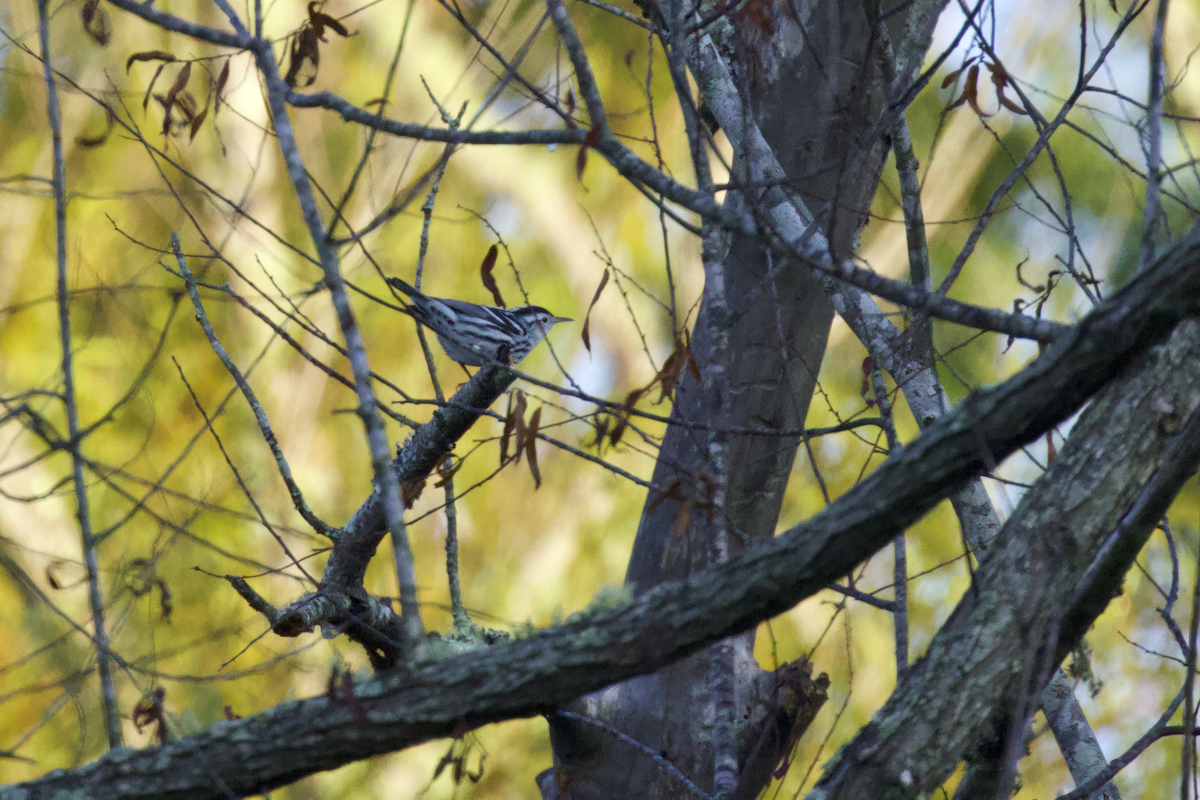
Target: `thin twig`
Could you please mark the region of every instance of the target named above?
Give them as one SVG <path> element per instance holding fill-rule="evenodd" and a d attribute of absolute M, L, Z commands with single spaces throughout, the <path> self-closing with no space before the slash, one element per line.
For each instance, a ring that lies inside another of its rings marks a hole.
<path fill-rule="evenodd" d="M 459 633 L 465 635 L 470 629 L 470 619 L 463 603 L 459 570 L 457 524 L 457 510 L 453 477 L 454 467 L 447 456 L 446 475 L 442 483 L 445 500 L 444 509 L 447 527 L 445 544 L 447 576 L 452 618 Z M 432 185 L 422 206 L 423 219 L 416 270 L 415 286 L 420 287 L 427 255 L 433 211 L 448 157 L 451 151 L 448 146 L 443 161 L 433 176 Z M 438 378 L 435 364 L 423 325 L 417 324 L 415 328 L 426 360 L 426 364 L 439 406 L 445 404 L 444 395 Z M 422 77 L 422 81 L 431 100 L 437 107 L 445 123 L 453 130 L 457 130 L 467 109 L 464 103 L 456 117 L 450 115 L 437 100 L 432 91 Z"/>
<path fill-rule="evenodd" d="M 281 476 L 287 487 L 294 506 L 303 519 L 318 533 L 327 535 L 332 529 L 309 508 L 300 488 L 294 479 L 288 463 L 276 438 L 265 410 L 259 402 L 253 390 L 218 339 L 201 302 L 194 277 L 182 252 L 178 234 L 173 231 L 171 241 L 180 273 L 184 279 L 199 322 L 213 351 L 233 378 L 254 414 L 261 433 L 272 453 Z"/>
<path fill-rule="evenodd" d="M 648 31 L 654 32 L 654 27 L 647 21 L 619 8 L 599 0 L 578 0 L 578 1 L 602 10 L 638 26 Z"/>
<path fill-rule="evenodd" d="M 1144 3 L 1140 6 L 1132 6 L 1118 23 L 1115 30 L 1060 108 L 1054 119 L 1048 122 L 1041 116 L 1036 107 L 1023 93 L 1016 81 L 1009 82 L 1040 130 L 1038 139 L 993 193 L 959 253 L 935 293 L 944 297 L 959 275 L 996 211 L 998 205 L 1047 145 L 1051 137 L 1066 121 L 1068 116 L 1085 89 L 1086 84 L 1105 63 L 1110 51 L 1116 46 L 1124 32 L 1144 7 Z M 998 56 L 990 46 L 974 19 L 971 23 L 978 33 L 977 42 L 983 51 L 996 63 L 1000 63 Z M 1080 281 L 1080 288 L 1092 303 L 1099 300 L 1091 287 Z M 966 14 L 967 9 L 963 0 L 958 1 Z"/>
<path fill-rule="evenodd" d="M 273 527 L 255 498 L 254 494 L 246 484 L 214 427 L 211 419 L 195 393 L 182 368 L 176 359 L 172 358 L 177 368 L 179 375 L 194 403 L 204 420 L 204 426 L 212 435 L 227 464 L 232 472 L 238 485 L 256 513 L 261 523 L 268 530 L 295 567 L 315 586 L 320 583 L 310 575 Z"/>
<path fill-rule="evenodd" d="M 1159 0 L 1156 12 L 1149 56 L 1149 81 L 1145 153 L 1147 162 L 1147 177 L 1143 216 L 1142 248 L 1139 269 L 1143 269 L 1151 263 L 1156 247 L 1155 236 L 1161 204 L 1162 131 L 1163 93 L 1165 64 L 1163 54 L 1165 27 L 1169 4 L 1168 0 Z M 1186 759 L 1184 765 L 1185 786 L 1189 763 Z"/>
<path fill-rule="evenodd" d="M 376 399 L 370 380 L 370 370 L 363 338 L 345 289 L 337 254 L 327 240 L 328 232 L 321 218 L 308 175 L 299 152 L 286 101 L 289 90 L 279 74 L 269 42 L 255 39 L 252 46 L 256 64 L 261 74 L 280 149 L 310 237 L 319 256 L 325 285 L 328 290 L 348 352 L 358 399 L 358 413 L 363 423 L 371 457 L 374 479 L 381 491 L 382 507 L 387 526 L 393 537 L 393 548 L 401 555 L 402 565 L 399 576 L 401 610 L 406 638 L 415 638 L 423 631 L 416 587 L 415 568 L 403 523 L 403 506 L 398 479 L 391 465 L 387 432 L 375 408 Z"/>
<path fill-rule="evenodd" d="M 62 360 L 63 387 L 62 398 L 68 424 L 68 447 L 72 462 L 72 475 L 82 550 L 87 572 L 87 581 L 94 633 L 93 640 L 101 689 L 104 719 L 110 749 L 121 746 L 121 716 L 110 664 L 111 652 L 105 621 L 105 612 L 97 550 L 91 523 L 89 500 L 80 450 L 81 440 L 72 351 L 70 312 L 67 267 L 66 182 L 60 111 L 55 74 L 52 68 L 48 5 L 47 0 L 38 0 L 39 37 L 47 96 L 47 113 L 52 137 L 56 259 L 56 292 Z"/>
<path fill-rule="evenodd" d="M 1083 800 L 1092 796 L 1099 788 L 1132 762 L 1152 744 L 1162 738 L 1168 722 L 1173 717 L 1183 700 L 1186 690 L 1186 686 L 1180 690 L 1156 723 L 1120 756 L 1109 763 L 1106 768 L 1084 783 L 1076 786 L 1073 791 L 1058 796 L 1055 800 Z"/>
<path fill-rule="evenodd" d="M 907 670 L 909 661 L 909 639 L 907 586 L 908 582 L 905 535 L 902 529 L 893 540 L 894 574 L 893 594 L 894 642 L 897 677 L 897 684 L 902 680 Z M 872 358 L 871 381 L 875 401 L 878 407 L 888 445 L 888 453 L 894 452 L 900 445 L 893 418 L 891 402 L 878 359 Z"/>

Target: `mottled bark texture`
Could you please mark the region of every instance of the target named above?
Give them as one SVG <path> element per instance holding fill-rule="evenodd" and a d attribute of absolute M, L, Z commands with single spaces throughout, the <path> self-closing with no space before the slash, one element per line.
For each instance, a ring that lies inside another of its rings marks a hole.
<path fill-rule="evenodd" d="M 886 94 L 880 78 L 878 38 L 861 4 L 822 1 L 766 4 L 767 22 L 732 12 L 706 30 L 719 47 L 739 91 L 742 111 L 758 126 L 789 179 L 786 189 L 812 210 L 837 255 L 850 255 L 876 189 L 886 149 L 863 139 L 882 112 Z M 673 418 L 702 427 L 722 418 L 733 428 L 794 431 L 804 426 L 834 311 L 807 266 L 768 255 L 768 236 L 734 238 L 723 265 L 730 322 L 727 344 L 714 342 L 707 292 L 695 324 L 693 346 L 700 373 L 699 381 L 686 372 L 677 390 Z M 668 580 L 681 580 L 710 563 L 717 530 L 705 506 L 711 496 L 713 474 L 727 475 L 725 514 L 733 552 L 775 533 L 783 495 L 801 439 L 795 435 L 729 435 L 726 471 L 709 469 L 708 433 L 702 428 L 679 425 L 667 430 L 654 473 L 654 485 L 676 489 L 668 498 L 651 492 L 646 499 L 625 582 L 640 594 Z M 713 713 L 708 654 L 701 653 L 658 673 L 633 680 L 580 700 L 573 708 L 627 734 L 654 752 L 665 752 L 676 766 L 706 792 L 712 789 Z M 686 797 L 690 791 L 675 777 L 610 734 L 557 720 L 551 722 L 558 785 L 569 785 L 571 798 L 658 797 Z M 741 780 L 736 797 L 754 797 L 770 778 L 770 767 L 785 754 L 787 736 L 776 735 L 785 681 L 760 669 L 751 655 L 752 633 L 740 641 L 734 679 L 738 718 L 746 721 L 738 732 Z M 727 202 L 754 209 L 767 188 L 747 184 L 749 176 L 764 172 L 746 161 L 752 154 L 735 154 L 731 180 L 743 189 L 729 192 Z M 909 28 L 905 48 L 923 53 L 928 45 L 929 23 Z M 913 6 L 890 21 L 894 37 L 900 37 L 913 12 L 926 13 L 924 6 Z M 665 0 L 658 5 L 661 20 L 674 20 L 675 9 Z M 727 348 L 724 371 L 718 362 L 719 344 Z M 712 103 L 701 80 L 701 102 Z"/>
<path fill-rule="evenodd" d="M 1023 498 L 977 571 L 974 590 L 966 593 L 921 660 L 907 674 L 887 703 L 828 767 L 812 798 L 906 799 L 933 793 L 966 756 L 972 797 L 1008 796 L 1002 755 L 1008 736 L 1017 736 L 1017 754 L 1024 752 L 1023 730 L 1055 668 L 1118 593 L 1125 573 L 1184 481 L 1194 472 L 1199 448 L 1193 417 L 1200 405 L 1200 326 L 1193 322 L 1181 326 L 1167 343 L 1158 347 L 1097 396 L 1080 417 L 1058 457 Z"/>
<path fill-rule="evenodd" d="M 1063 549 L 1076 582 L 1059 615 L 1055 652 L 1043 660 L 1017 647 L 997 651 L 987 638 L 1014 633 L 987 629 L 989 619 L 1038 622 L 1036 609 L 1026 609 L 1027 594 L 1040 590 L 1039 601 L 1061 595 L 1061 586 L 1032 587 L 1029 593 L 1005 591 L 1004 579 L 1021 580 L 1020 540 L 1044 531 L 1004 537 L 991 550 L 1005 553 L 999 581 L 988 572 L 938 642 L 959 647 L 960 657 L 986 646 L 1009 666 L 1052 666 L 1080 637 L 1109 600 L 1139 549 L 1146 527 L 1152 525 L 1198 457 L 1200 416 L 1186 417 L 1200 392 L 1175 398 L 1168 378 L 1196 378 L 1200 362 L 1194 354 L 1147 362 L 1146 352 L 1169 336 L 1181 318 L 1200 316 L 1200 228 L 1194 228 L 1147 270 L 1094 310 L 1018 374 L 999 386 L 977 390 L 819 515 L 684 582 L 663 584 L 616 609 L 598 608 L 534 636 L 387 670 L 365 681 L 337 681 L 325 695 L 279 705 L 244 720 L 217 722 L 198 734 L 138 751 L 115 749 L 93 763 L 0 790 L 0 800 L 36 800 L 83 792 L 95 799 L 145 797 L 208 800 L 257 794 L 307 775 L 499 720 L 548 713 L 584 694 L 651 671 L 753 627 L 816 593 L 891 542 L 897 527 L 906 527 L 990 463 L 1039 438 L 1120 376 L 1149 364 L 1166 389 L 1129 406 L 1104 408 L 1099 428 L 1125 432 L 1111 442 L 1125 459 L 1117 476 L 1141 486 L 1131 507 L 1106 482 L 1089 484 L 1084 467 L 1046 479 L 1065 481 L 1057 517 L 1041 517 L 1048 532 L 1073 537 L 1072 542 L 1040 544 L 1045 553 Z M 896 712 L 899 703 L 913 713 L 914 735 L 929 742 L 925 725 L 936 724 L 912 698 L 929 695 L 952 708 L 965 726 L 1007 702 L 1008 690 L 1024 691 L 1020 683 L 986 687 L 975 706 L 973 696 L 937 698 L 950 691 L 974 689 L 960 664 L 932 652 L 906 677 L 897 700 L 836 767 L 843 780 L 857 759 L 880 780 L 932 781 L 932 773 L 914 771 L 903 750 L 907 719 Z M 1075 532 L 1074 518 L 1088 519 L 1084 501 L 1098 502 L 1106 520 L 1118 515 L 1121 526 L 1097 548 L 1093 531 Z M 933 738 L 922 762 L 949 763 L 971 739 L 955 733 Z M 803 725 L 813 711 L 785 691 L 779 707 Z M 896 755 L 882 760 L 872 754 L 871 736 Z M 1079 579 L 1078 553 L 1099 550 Z M 1151 415 L 1141 428 L 1117 424 L 1138 413 Z M 1112 448 L 1102 436 L 1084 448 L 1100 454 Z M 950 675 L 940 690 L 930 677 L 935 666 Z M 806 697 L 819 696 L 821 686 L 798 683 Z M 864 799 L 878 797 L 868 775 Z M 1019 641 L 1038 642 L 1017 630 Z M 779 676 L 790 690 L 793 676 Z"/>

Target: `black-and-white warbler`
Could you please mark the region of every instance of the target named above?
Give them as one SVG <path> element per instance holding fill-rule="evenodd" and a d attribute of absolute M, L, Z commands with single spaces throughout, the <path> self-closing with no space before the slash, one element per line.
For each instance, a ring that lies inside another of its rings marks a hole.
<path fill-rule="evenodd" d="M 508 360 L 515 364 L 526 357 L 556 323 L 573 320 L 554 315 L 542 307 L 527 305 L 509 309 L 427 296 L 399 278 L 387 278 L 388 283 L 411 298 L 412 304 L 405 309 L 408 314 L 435 333 L 443 349 L 450 358 L 463 365 L 482 366 L 492 360 Z"/>

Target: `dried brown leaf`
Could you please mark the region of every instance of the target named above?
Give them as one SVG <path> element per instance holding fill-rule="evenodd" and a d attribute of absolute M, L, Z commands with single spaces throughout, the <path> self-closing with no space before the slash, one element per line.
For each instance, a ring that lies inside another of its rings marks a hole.
<path fill-rule="evenodd" d="M 979 106 L 978 99 L 978 76 L 979 68 L 978 64 L 973 64 L 968 70 L 966 83 L 960 96 L 949 107 L 949 109 L 957 108 L 965 102 L 969 103 L 979 116 L 990 116 L 983 113 Z"/>
<path fill-rule="evenodd" d="M 344 38 L 350 35 L 347 29 L 341 22 L 334 18 L 323 13 L 318 12 L 310 16 L 310 21 L 317 36 L 322 42 L 328 42 L 324 37 L 324 32 L 325 28 L 329 28 Z"/>
<path fill-rule="evenodd" d="M 540 473 L 537 462 L 536 442 L 542 408 L 538 407 L 532 414 L 525 433 L 524 444 L 524 449 L 527 453 L 529 469 L 535 481 L 535 490 L 540 488 L 541 480 Z"/>
<path fill-rule="evenodd" d="M 679 490 L 680 482 L 678 478 L 674 478 L 668 485 L 666 490 L 658 492 L 657 496 L 647 505 L 646 510 L 647 514 L 653 513 L 665 500 L 673 498 L 674 499 L 682 500 L 683 496 Z"/>
<path fill-rule="evenodd" d="M 695 380 L 699 381 L 701 377 L 700 370 L 693 351 L 690 344 L 690 334 L 686 328 L 683 330 L 684 338 L 684 343 L 687 360 L 687 368 Z"/>
<path fill-rule="evenodd" d="M 964 95 L 972 108 L 979 117 L 987 117 L 992 115 L 984 112 L 979 104 L 978 91 L 978 82 L 979 66 L 976 64 L 969 69 Z"/>
<path fill-rule="evenodd" d="M 152 96 L 155 83 L 166 67 L 166 62 L 158 66 L 147 88 L 143 101 L 143 112 L 147 109 L 149 100 Z"/>
<path fill-rule="evenodd" d="M 1006 71 L 1000 63 L 989 62 L 984 65 L 988 70 L 991 76 L 991 81 L 997 90 L 1001 90 L 1008 85 L 1010 81 Z"/>
<path fill-rule="evenodd" d="M 190 129 L 189 142 L 193 141 L 199 129 L 203 123 L 208 113 L 209 109 L 207 106 L 190 122 Z"/>
<path fill-rule="evenodd" d="M 155 728 L 154 737 L 159 744 L 164 743 L 169 739 L 163 707 L 166 691 L 160 688 L 151 693 L 143 696 L 134 707 L 131 713 L 131 720 L 140 733 L 145 725 L 153 724 Z"/>
<path fill-rule="evenodd" d="M 577 180 L 582 181 L 582 176 L 586 168 L 587 160 L 587 153 L 588 149 L 596 146 L 599 142 L 601 134 L 601 129 L 599 125 L 594 125 L 585 136 L 580 148 L 577 158 L 576 166 Z"/>
<path fill-rule="evenodd" d="M 130 56 L 127 60 L 126 68 L 128 74 L 134 62 L 153 61 L 174 62 L 178 60 L 172 53 L 160 50 L 153 50 L 136 53 Z"/>
<path fill-rule="evenodd" d="M 1017 115 L 1029 115 L 1028 111 L 1023 107 L 1009 98 L 1005 94 L 1005 88 L 1013 83 L 1002 65 L 998 63 L 987 63 L 986 66 L 991 74 L 991 81 L 995 88 L 1000 105 Z"/>
<path fill-rule="evenodd" d="M 75 143 L 82 147 L 97 147 L 103 144 L 111 133 L 116 123 L 116 118 L 111 108 L 106 107 L 106 126 L 104 131 L 96 136 L 90 137 L 81 134 L 76 137 Z"/>
<path fill-rule="evenodd" d="M 172 98 L 184 89 L 190 80 L 191 66 L 191 62 L 186 62 L 177 75 L 176 80 L 168 91 L 168 99 Z"/>
<path fill-rule="evenodd" d="M 667 359 L 652 383 L 658 383 L 661 387 L 661 395 L 658 401 L 660 403 L 668 397 L 672 396 L 683 369 L 687 363 L 687 351 L 682 338 L 677 338 L 672 352 Z"/>
<path fill-rule="evenodd" d="M 452 746 L 439 761 L 437 765 L 432 779 L 436 780 L 446 768 L 456 761 L 452 744 Z"/>
<path fill-rule="evenodd" d="M 423 479 L 418 481 L 406 481 L 401 484 L 400 488 L 402 500 L 406 509 L 411 509 L 422 493 L 427 481 Z"/>
<path fill-rule="evenodd" d="M 298 85 L 302 88 L 312 85 L 315 81 L 319 70 L 319 39 L 312 27 L 304 26 L 292 39 L 289 68 L 284 81 L 290 88 L 294 88 Z"/>
<path fill-rule="evenodd" d="M 184 90 L 176 99 L 175 106 L 182 114 L 184 123 L 189 123 L 194 119 L 198 109 L 198 104 L 194 96 L 190 91 Z"/>
<path fill-rule="evenodd" d="M 696 506 L 695 500 L 688 498 L 682 502 L 672 525 L 672 540 L 679 541 L 685 537 L 690 523 L 691 518 Z"/>
<path fill-rule="evenodd" d="M 599 299 L 610 278 L 607 267 L 589 305 L 582 328 L 581 337 L 587 351 L 591 353 L 590 336 L 590 315 L 591 311 Z"/>
<path fill-rule="evenodd" d="M 164 117 L 162 130 L 163 136 L 170 132 L 172 107 L 176 104 L 178 95 L 186 86 L 190 78 L 191 68 L 191 63 L 187 61 L 177 75 L 176 79 L 169 90 L 163 101 L 164 111 Z"/>
<path fill-rule="evenodd" d="M 770 0 L 749 0 L 738 9 L 737 14 L 742 20 L 759 28 L 766 37 L 771 37 L 775 34 L 774 22 L 775 10 Z"/>
<path fill-rule="evenodd" d="M 608 434 L 608 417 L 604 414 L 600 412 L 596 412 L 592 417 L 592 422 L 595 438 L 595 445 L 599 447 Z"/>
<path fill-rule="evenodd" d="M 87 0 L 81 10 L 81 16 L 85 32 L 95 41 L 102 46 L 108 45 L 112 32 L 111 22 L 106 10 L 102 7 L 99 0 Z"/>
<path fill-rule="evenodd" d="M 508 409 L 505 419 L 500 440 L 500 467 L 504 466 L 508 458 L 508 448 L 510 439 L 516 426 L 516 418 L 514 410 L 515 394 L 519 394 L 519 390 L 509 397 Z"/>
<path fill-rule="evenodd" d="M 874 406 L 875 400 L 871 392 L 871 374 L 873 370 L 873 361 L 870 355 L 863 358 L 861 365 L 861 371 L 862 379 L 860 389 L 860 394 L 865 400 L 868 406 Z"/>
<path fill-rule="evenodd" d="M 348 38 L 352 35 L 344 25 L 338 20 L 334 18 L 327 18 L 326 25 L 344 38 Z"/>
<path fill-rule="evenodd" d="M 160 592 L 160 619 L 166 622 L 170 622 L 170 619 L 173 612 L 173 606 L 171 602 L 172 595 L 165 581 L 160 579 L 155 582 Z"/>
<path fill-rule="evenodd" d="M 687 538 L 687 533 L 695 506 L 695 501 L 689 498 L 684 500 L 681 504 L 672 525 L 672 534 L 663 557 L 663 565 L 669 569 L 675 566 L 680 555 L 686 552 Z"/>
<path fill-rule="evenodd" d="M 628 426 L 629 418 L 629 414 L 618 414 L 616 424 L 613 428 L 610 437 L 610 445 L 615 446 L 619 443 Z"/>
<path fill-rule="evenodd" d="M 514 394 L 516 398 L 512 413 L 513 417 L 513 434 L 515 445 L 514 460 L 519 463 L 521 459 L 526 432 L 524 417 L 527 409 L 527 402 L 525 394 L 518 389 Z"/>
<path fill-rule="evenodd" d="M 219 113 L 222 98 L 222 94 L 230 76 L 230 69 L 231 59 L 226 59 L 218 78 L 215 88 L 215 101 L 214 119 Z"/>
<path fill-rule="evenodd" d="M 1003 93 L 998 94 L 998 99 L 1001 105 L 1015 114 L 1028 116 L 1030 112 L 1007 97 Z"/>
<path fill-rule="evenodd" d="M 610 444 L 613 446 L 617 445 L 628 427 L 632 411 L 643 395 L 654 386 L 653 380 L 648 386 L 631 391 L 627 396 L 623 404 L 622 410 L 615 415 L 617 421 L 610 436 Z"/>
<path fill-rule="evenodd" d="M 480 267 L 480 274 L 482 283 L 492 294 L 495 305 L 505 309 L 506 307 L 494 278 L 493 272 L 498 256 L 498 247 L 494 244 L 490 246 Z"/>

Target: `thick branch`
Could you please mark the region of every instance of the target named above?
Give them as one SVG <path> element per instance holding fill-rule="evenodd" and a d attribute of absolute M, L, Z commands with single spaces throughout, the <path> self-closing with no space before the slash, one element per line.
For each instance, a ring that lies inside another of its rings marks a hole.
<path fill-rule="evenodd" d="M 375 670 L 390 668 L 403 659 L 418 657 L 415 648 L 406 648 L 403 619 L 394 614 L 389 604 L 364 592 L 363 578 L 380 542 L 389 531 L 384 513 L 382 491 L 377 482 L 372 493 L 343 528 L 323 531 L 334 543 L 324 570 L 319 590 L 291 601 L 285 608 L 276 609 L 237 576 L 226 576 L 251 607 L 265 616 L 276 635 L 292 637 L 302 635 L 321 625 L 333 626 L 364 648 Z M 480 369 L 445 406 L 435 411 L 431 420 L 419 427 L 400 449 L 390 466 L 399 484 L 413 484 L 425 479 L 485 410 L 516 380 L 516 374 L 505 365 L 495 364 Z"/>
<path fill-rule="evenodd" d="M 539 635 L 380 675 L 347 692 L 286 704 L 238 722 L 217 722 L 202 734 L 140 752 L 115 751 L 86 766 L 0 791 L 0 798 L 35 800 L 86 783 L 93 797 L 220 798 L 263 791 L 313 773 L 452 733 L 466 722 L 473 725 L 543 713 L 613 682 L 649 672 L 780 613 L 813 594 L 891 541 L 895 531 L 915 521 L 968 477 L 1002 459 L 1069 416 L 1134 359 L 1165 338 L 1181 318 L 1200 312 L 1200 229 L 1194 229 L 1152 267 L 1095 310 L 1018 375 L 999 386 L 976 392 L 854 489 L 810 521 L 753 550 L 680 583 L 660 585 L 621 609 L 597 611 Z"/>
<path fill-rule="evenodd" d="M 1192 322 L 1095 399 L 1074 425 L 1067 445 L 1018 506 L 977 573 L 975 583 L 933 641 L 927 654 L 909 673 L 886 704 L 829 767 L 810 798 L 906 798 L 932 793 L 946 780 L 967 752 L 970 766 L 975 747 L 987 779 L 969 797 L 1008 797 L 1014 766 L 1024 748 L 1028 727 L 1049 676 L 1118 592 L 1127 570 L 1200 458 L 1200 329 Z"/>
<path fill-rule="evenodd" d="M 399 137 L 447 143 L 454 145 L 524 145 L 583 144 L 587 130 L 566 128 L 520 131 L 469 131 L 430 127 L 388 118 L 357 106 L 331 92 L 299 93 L 292 91 L 287 96 L 288 103 L 299 108 L 323 108 L 340 114 L 344 120 Z"/>
<path fill-rule="evenodd" d="M 452 451 L 456 442 L 465 434 L 479 417 L 515 381 L 516 376 L 503 365 L 491 365 L 482 368 L 451 398 L 446 407 L 435 411 L 430 421 L 419 427 L 400 449 L 392 464 L 400 483 L 422 480 L 431 473 L 444 455 Z M 379 487 L 375 487 L 373 492 L 342 529 L 331 536 L 336 544 L 325 571 L 325 582 L 334 581 L 340 585 L 361 587 L 367 561 L 386 532 Z M 366 555 L 366 560 L 359 560 L 356 555 Z"/>

